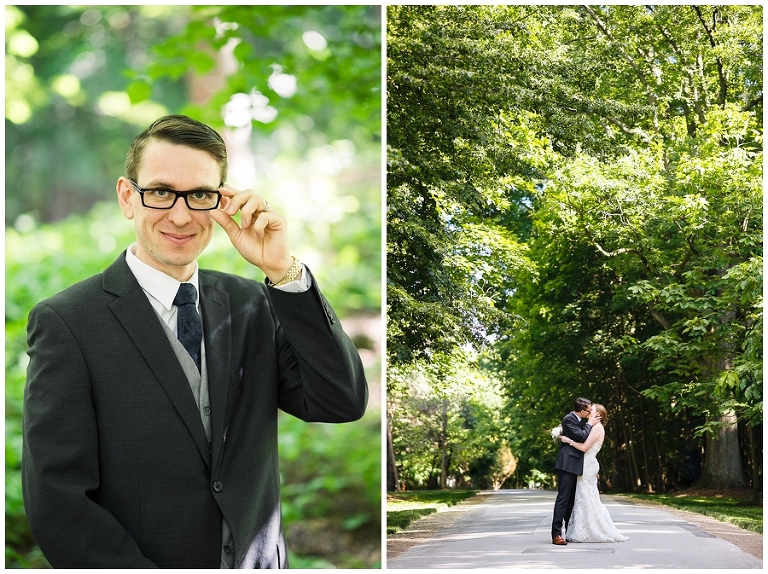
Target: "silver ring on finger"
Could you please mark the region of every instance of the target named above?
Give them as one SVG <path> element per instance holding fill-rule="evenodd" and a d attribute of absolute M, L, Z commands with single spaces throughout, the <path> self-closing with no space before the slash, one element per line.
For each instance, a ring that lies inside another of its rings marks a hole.
<path fill-rule="evenodd" d="M 263 211 L 269 211 L 270 209 L 270 203 L 267 201 Z"/>

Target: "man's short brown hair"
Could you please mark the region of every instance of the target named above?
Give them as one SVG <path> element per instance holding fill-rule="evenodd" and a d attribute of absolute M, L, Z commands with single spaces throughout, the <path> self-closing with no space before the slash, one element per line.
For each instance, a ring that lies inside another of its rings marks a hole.
<path fill-rule="evenodd" d="M 582 397 L 583 398 L 577 398 L 575 402 L 574 411 L 578 413 L 589 409 L 591 405 L 591 401 L 587 399 Z"/>
<path fill-rule="evenodd" d="M 168 115 L 160 118 L 155 121 L 133 140 L 128 152 L 125 165 L 125 174 L 127 178 L 138 183 L 137 179 L 143 151 L 149 141 L 154 140 L 165 142 L 175 145 L 184 146 L 207 152 L 216 160 L 220 167 L 221 180 L 220 185 L 226 181 L 228 165 L 226 147 L 223 140 L 219 134 L 209 126 L 183 115 Z"/>

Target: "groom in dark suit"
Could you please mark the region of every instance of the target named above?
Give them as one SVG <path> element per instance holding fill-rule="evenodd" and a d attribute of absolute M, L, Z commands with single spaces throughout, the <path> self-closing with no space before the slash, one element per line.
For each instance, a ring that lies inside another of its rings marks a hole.
<path fill-rule="evenodd" d="M 56 568 L 249 568 L 287 567 L 287 554 L 282 532 L 277 444 L 278 408 L 306 421 L 345 422 L 359 419 L 365 411 L 368 390 L 359 356 L 307 267 L 290 255 L 285 218 L 252 190 L 241 191 L 225 186 L 227 167 L 225 143 L 212 128 L 183 116 L 165 116 L 135 138 L 116 187 L 120 209 L 135 225 L 137 239 L 108 269 L 35 306 L 28 323 L 29 363 L 24 402 L 22 480 L 25 505 L 30 527 L 45 557 Z M 215 222 L 224 229 L 239 254 L 266 274 L 265 284 L 222 273 L 199 269 L 196 260 L 211 239 Z M 240 223 L 231 217 L 240 210 Z"/>
<path fill-rule="evenodd" d="M 554 545 L 566 545 L 567 543 L 562 535 L 563 525 L 567 526 L 573 510 L 576 487 L 577 477 L 583 474 L 583 461 L 584 453 L 566 443 L 562 443 L 554 466 L 557 472 L 558 490 L 555 504 L 551 534 Z M 578 398 L 575 402 L 574 410 L 563 418 L 561 425 L 562 429 L 561 434 L 577 442 L 582 443 L 586 441 L 592 427 L 599 419 L 595 417 L 590 417 L 591 402 L 584 398 Z M 582 420 L 588 418 L 587 423 Z"/>

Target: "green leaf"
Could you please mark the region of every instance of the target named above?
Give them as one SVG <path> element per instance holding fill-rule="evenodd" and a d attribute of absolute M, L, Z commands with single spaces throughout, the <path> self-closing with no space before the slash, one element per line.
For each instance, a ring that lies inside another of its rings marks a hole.
<path fill-rule="evenodd" d="M 239 42 L 235 47 L 233 54 L 238 60 L 243 61 L 247 60 L 253 50 L 251 45 L 246 42 Z"/>
<path fill-rule="evenodd" d="M 197 51 L 191 58 L 191 63 L 195 70 L 200 74 L 205 74 L 213 69 L 216 64 L 216 60 L 209 54 L 203 51 Z"/>
<path fill-rule="evenodd" d="M 134 104 L 144 101 L 150 98 L 152 94 L 152 85 L 148 82 L 144 80 L 135 80 L 127 86 L 126 91 L 128 93 L 131 103 Z"/>

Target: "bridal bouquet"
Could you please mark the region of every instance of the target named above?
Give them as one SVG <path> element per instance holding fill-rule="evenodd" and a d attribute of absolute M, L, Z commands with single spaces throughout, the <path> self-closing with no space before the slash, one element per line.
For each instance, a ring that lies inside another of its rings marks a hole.
<path fill-rule="evenodd" d="M 552 429 L 551 428 L 550 434 L 553 439 L 556 443 L 560 442 L 560 437 L 562 432 L 562 428 L 559 424 L 558 426 Z"/>

